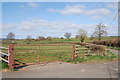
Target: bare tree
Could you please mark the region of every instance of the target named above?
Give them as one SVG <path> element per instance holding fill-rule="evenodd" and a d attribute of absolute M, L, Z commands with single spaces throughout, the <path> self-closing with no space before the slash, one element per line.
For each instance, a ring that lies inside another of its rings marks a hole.
<path fill-rule="evenodd" d="M 94 32 L 93 34 L 91 34 L 90 38 L 91 42 L 95 37 Z"/>
<path fill-rule="evenodd" d="M 32 39 L 31 35 L 27 35 L 26 39 Z"/>
<path fill-rule="evenodd" d="M 77 38 L 79 38 L 81 42 L 84 42 L 85 38 L 86 36 L 87 38 L 87 31 L 86 31 L 83 29 L 79 29 L 78 33 Z"/>
<path fill-rule="evenodd" d="M 49 35 L 46 39 L 50 41 L 52 40 L 52 37 L 50 36 Z"/>
<path fill-rule="evenodd" d="M 38 36 L 37 39 L 40 40 L 46 40 L 45 37 L 41 36 Z"/>
<path fill-rule="evenodd" d="M 32 39 L 31 35 L 27 35 L 26 40 L 26 42 L 27 40 L 29 44 Z"/>
<path fill-rule="evenodd" d="M 98 37 L 98 41 L 99 39 L 100 41 L 102 36 L 107 36 L 106 26 L 104 24 L 100 23 L 100 25 L 99 23 L 95 29 L 95 32 L 93 33 L 95 37 Z"/>
<path fill-rule="evenodd" d="M 79 35 L 76 35 L 75 38 L 79 38 Z"/>
<path fill-rule="evenodd" d="M 15 34 L 11 32 L 7 35 L 7 39 L 10 40 L 14 40 L 15 38 Z"/>
<path fill-rule="evenodd" d="M 68 39 L 69 39 L 71 35 L 72 34 L 67 32 L 63 35 Z"/>

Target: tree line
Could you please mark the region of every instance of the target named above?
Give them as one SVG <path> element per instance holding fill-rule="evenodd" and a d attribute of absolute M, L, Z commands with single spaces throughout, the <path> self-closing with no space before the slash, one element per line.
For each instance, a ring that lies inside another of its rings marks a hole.
<path fill-rule="evenodd" d="M 91 40 L 95 37 L 99 38 L 97 39 L 100 40 L 101 40 L 101 37 L 106 36 L 107 36 L 107 32 L 106 27 L 104 24 L 100 23 L 101 24 L 96 25 L 95 31 L 93 32 L 91 36 Z M 74 37 L 77 38 L 82 42 L 84 42 L 84 41 L 88 34 L 87 31 L 83 29 L 79 29 L 78 32 L 78 34 Z M 7 39 L 10 40 L 14 40 L 15 38 L 15 34 L 11 32 L 7 35 Z M 49 36 L 46 38 L 42 36 L 38 36 L 37 39 L 38 40 L 46 40 L 46 39 L 50 40 L 53 38 Z M 64 35 L 64 37 L 68 39 L 69 40 L 72 34 L 70 32 L 66 32 Z M 32 39 L 32 36 L 31 35 L 27 35 L 26 39 L 28 40 L 28 41 Z M 63 39 L 63 37 L 60 38 Z"/>
<path fill-rule="evenodd" d="M 105 25 L 101 23 L 97 25 L 96 26 L 95 31 L 93 32 L 91 36 L 91 40 L 96 37 L 97 37 L 99 41 L 100 41 L 103 36 L 107 36 L 107 30 Z M 85 38 L 86 38 L 88 33 L 87 32 L 87 31 L 83 29 L 79 29 L 78 32 L 78 33 L 75 38 L 77 38 L 82 42 L 84 42 Z M 63 35 L 68 39 L 69 39 L 71 35 L 71 33 L 67 32 Z"/>

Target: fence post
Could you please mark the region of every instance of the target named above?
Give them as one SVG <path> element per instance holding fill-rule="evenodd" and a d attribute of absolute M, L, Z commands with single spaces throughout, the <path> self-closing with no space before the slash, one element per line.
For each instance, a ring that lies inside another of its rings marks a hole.
<path fill-rule="evenodd" d="M 58 45 L 58 58 L 60 58 L 60 45 Z"/>
<path fill-rule="evenodd" d="M 9 64 L 9 69 L 12 70 L 14 69 L 14 44 L 9 44 L 9 54 L 10 54 L 8 58 Z"/>
<path fill-rule="evenodd" d="M 72 43 L 72 49 L 73 47 L 72 56 L 73 61 L 75 58 L 75 43 Z"/>
<path fill-rule="evenodd" d="M 38 55 L 38 64 L 40 64 L 40 46 L 39 44 Z"/>

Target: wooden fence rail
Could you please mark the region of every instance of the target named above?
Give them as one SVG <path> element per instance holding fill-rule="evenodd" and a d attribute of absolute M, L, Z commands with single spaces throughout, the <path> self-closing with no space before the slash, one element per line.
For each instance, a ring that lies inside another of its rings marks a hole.
<path fill-rule="evenodd" d="M 15 45 L 11 44 L 10 43 L 9 48 L 0 47 L 0 52 L 1 58 L 0 56 L 1 60 L 2 60 L 8 63 L 9 69 L 13 70 L 14 68 L 14 59 L 13 54 L 14 46 Z M 5 49 L 8 50 L 8 53 L 5 53 L 1 52 L 1 49 Z M 4 58 L 7 57 L 8 59 L 8 60 Z"/>

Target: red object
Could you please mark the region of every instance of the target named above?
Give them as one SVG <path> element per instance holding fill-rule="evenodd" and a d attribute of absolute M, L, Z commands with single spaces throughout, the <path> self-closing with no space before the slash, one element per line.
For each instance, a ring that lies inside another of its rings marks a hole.
<path fill-rule="evenodd" d="M 75 45 L 74 42 L 72 47 L 73 47 L 72 59 L 74 60 L 75 58 Z"/>
<path fill-rule="evenodd" d="M 9 64 L 9 69 L 13 70 L 14 68 L 14 44 L 9 44 L 9 54 L 10 54 L 8 58 Z"/>

